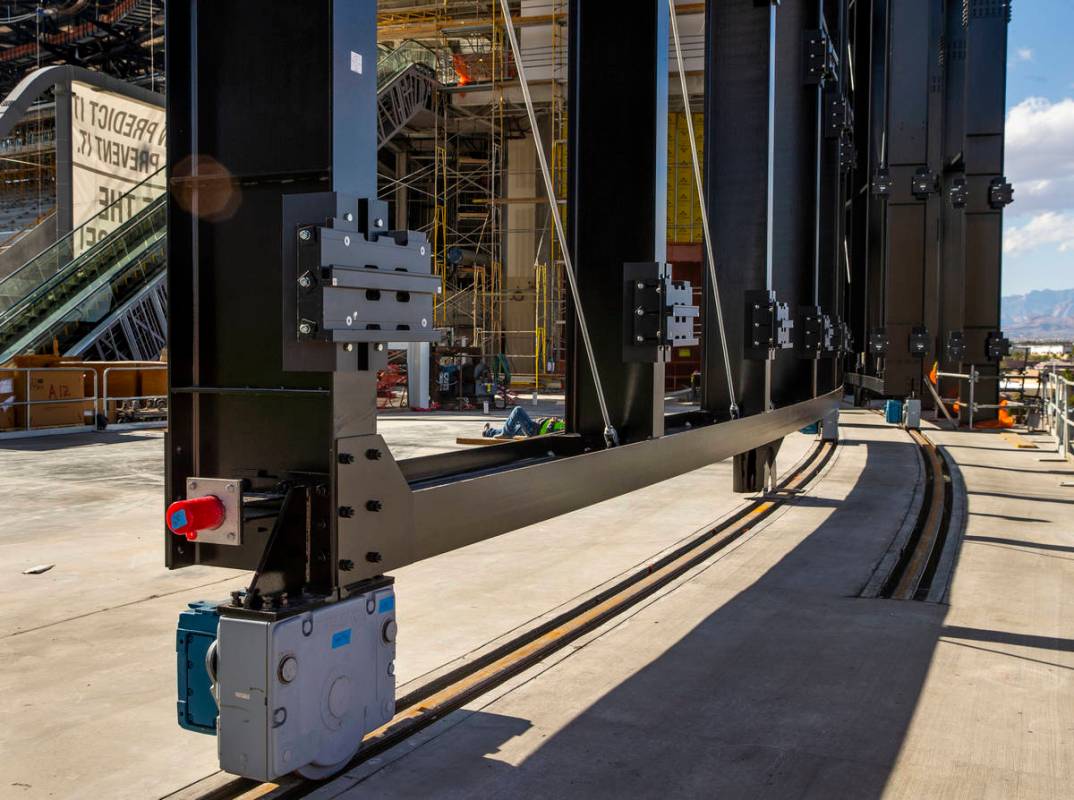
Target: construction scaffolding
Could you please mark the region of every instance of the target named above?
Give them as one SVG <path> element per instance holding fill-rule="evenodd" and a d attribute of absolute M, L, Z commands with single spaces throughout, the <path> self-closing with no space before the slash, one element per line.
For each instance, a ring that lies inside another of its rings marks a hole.
<path fill-rule="evenodd" d="M 531 136 L 517 97 L 517 78 L 505 37 L 504 20 L 497 1 L 455 2 L 444 0 L 417 8 L 382 2 L 380 14 L 382 60 L 398 70 L 400 59 L 415 57 L 436 71 L 439 84 L 430 125 L 407 128 L 387 147 L 397 154 L 394 164 L 381 152 L 381 193 L 405 206 L 395 219 L 429 235 L 435 271 L 443 290 L 434 307 L 434 325 L 443 331 L 447 345 L 477 350 L 486 364 L 502 366 L 517 387 L 560 385 L 565 354 L 565 297 L 561 254 L 549 235 L 552 213 L 565 213 L 564 204 L 553 212 L 535 189 L 526 197 L 508 196 L 507 175 L 535 174 L 531 168 L 508 164 L 508 142 Z M 519 3 L 509 23 L 526 29 L 532 19 L 535 45 L 525 50 L 524 57 L 552 74 L 540 108 L 548 120 L 552 162 L 558 195 L 566 197 L 566 0 Z M 516 251 L 508 264 L 507 237 L 527 230 L 538 242 L 524 262 Z M 533 221 L 525 230 L 508 228 L 509 209 L 523 206 L 534 209 Z M 521 326 L 518 302 L 530 307 Z M 515 309 L 509 323 L 506 305 Z M 550 29 L 551 45 L 543 42 Z"/>

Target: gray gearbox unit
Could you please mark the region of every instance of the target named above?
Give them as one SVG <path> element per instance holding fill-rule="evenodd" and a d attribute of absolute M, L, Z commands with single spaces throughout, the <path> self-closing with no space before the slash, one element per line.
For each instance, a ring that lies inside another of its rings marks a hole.
<path fill-rule="evenodd" d="M 393 718 L 395 702 L 395 597 L 390 585 L 332 604 L 283 618 L 249 615 L 221 616 L 218 633 L 216 690 L 219 712 L 217 727 L 220 766 L 226 771 L 257 780 L 270 780 L 294 770 L 309 778 L 326 777 L 341 768 L 359 749 L 363 736 Z"/>

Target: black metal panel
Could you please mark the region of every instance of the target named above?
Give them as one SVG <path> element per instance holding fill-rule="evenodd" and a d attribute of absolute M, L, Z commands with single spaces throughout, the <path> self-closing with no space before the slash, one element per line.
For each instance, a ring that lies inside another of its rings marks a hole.
<path fill-rule="evenodd" d="M 999 330 L 1002 262 L 1002 204 L 998 209 L 989 202 L 989 189 L 993 181 L 1002 180 L 1006 84 L 1007 29 L 1011 7 L 1007 1 L 967 0 L 965 14 L 966 63 L 965 68 L 965 169 L 967 184 L 967 201 L 964 224 L 966 276 L 964 283 L 966 358 L 976 364 L 983 375 L 994 376 L 999 365 L 995 362 L 988 363 L 985 357 L 985 345 L 989 332 Z M 991 404 L 998 402 L 998 380 L 986 380 L 977 385 L 976 402 Z M 978 414 L 981 418 L 994 416 L 994 410 Z"/>
<path fill-rule="evenodd" d="M 324 0 L 303 4 L 301 14 L 288 4 L 259 3 L 255 12 L 241 0 L 187 0 L 167 4 L 169 145 L 169 361 L 171 365 L 170 432 L 168 444 L 168 502 L 180 498 L 190 475 L 241 477 L 270 485 L 299 473 L 329 474 L 334 431 L 372 430 L 374 395 L 367 379 L 360 387 L 370 393 L 350 392 L 334 402 L 331 393 L 338 381 L 330 373 L 284 371 L 281 304 L 284 242 L 295 233 L 283 229 L 283 196 L 331 190 L 363 197 L 375 197 L 376 81 L 375 1 L 371 0 Z M 170 567 L 196 562 L 251 568 L 257 564 L 265 542 L 254 540 L 240 548 L 192 545 L 168 533 L 167 556 Z M 243 35 L 234 35 L 239 20 Z"/>
<path fill-rule="evenodd" d="M 795 313 L 801 307 L 814 305 L 816 283 L 814 278 L 816 147 L 818 87 L 803 83 L 803 31 L 817 28 L 816 3 L 793 3 L 780 6 L 777 17 L 775 114 L 780 123 L 775 127 L 774 154 L 774 178 L 772 256 L 773 269 L 772 286 L 778 298 L 788 303 Z M 814 361 L 799 357 L 794 351 L 781 351 L 772 365 L 772 404 L 779 407 L 813 397 Z M 795 319 L 795 336 L 801 335 L 802 319 Z"/>
<path fill-rule="evenodd" d="M 669 30 L 667 2 L 644 0 L 630 5 L 630 25 L 609 24 L 609 5 L 571 0 L 569 14 L 569 208 L 568 233 L 581 296 L 613 426 L 624 444 L 663 434 L 664 366 L 658 363 L 622 363 L 623 264 L 666 260 L 666 192 L 668 43 Z M 604 426 L 574 314 L 568 322 L 570 364 L 567 411 L 568 427 L 592 442 L 602 441 Z"/>
<path fill-rule="evenodd" d="M 748 0 L 709 0 L 706 9 L 706 85 L 704 182 L 733 381 L 740 410 L 744 415 L 765 412 L 769 401 L 767 361 L 747 361 L 744 355 L 745 298 L 747 291 L 772 289 L 769 271 L 772 210 L 768 202 L 773 192 L 772 162 L 775 46 L 777 7 Z M 720 419 L 728 419 L 730 404 L 711 288 L 705 271 L 703 326 L 702 407 Z"/>

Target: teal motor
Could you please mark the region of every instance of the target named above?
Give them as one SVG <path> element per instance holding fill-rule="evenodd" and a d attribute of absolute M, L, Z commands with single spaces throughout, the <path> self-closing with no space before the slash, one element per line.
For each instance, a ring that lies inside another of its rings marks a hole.
<path fill-rule="evenodd" d="M 211 602 L 200 601 L 189 603 L 189 609 L 180 614 L 177 629 L 176 641 L 177 663 L 177 708 L 179 725 L 188 730 L 215 735 L 218 707 L 211 688 L 212 682 L 207 661 L 210 649 L 216 641 L 219 622 L 219 607 L 224 601 Z"/>

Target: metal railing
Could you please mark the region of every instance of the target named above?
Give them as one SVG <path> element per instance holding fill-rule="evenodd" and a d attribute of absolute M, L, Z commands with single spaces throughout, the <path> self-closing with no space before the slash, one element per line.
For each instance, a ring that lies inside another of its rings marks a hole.
<path fill-rule="evenodd" d="M 1074 423 L 1071 406 L 1073 381 L 1057 372 L 1053 368 L 1050 372 L 1042 371 L 1040 377 L 1040 390 L 1044 420 L 1048 432 L 1055 437 L 1057 452 L 1069 461 L 1072 457 L 1071 443 L 1072 433 L 1071 428 Z"/>
<path fill-rule="evenodd" d="M 149 410 L 165 414 L 165 419 L 136 422 L 121 422 L 125 428 L 166 425 L 166 410 L 167 394 L 153 395 L 114 395 L 109 392 L 109 376 L 115 372 L 166 372 L 167 365 L 153 366 L 109 367 L 100 372 L 92 367 L 0 367 L 0 439 L 57 433 L 74 433 L 104 428 L 98 421 L 102 416 L 107 420 L 112 410 L 119 416 L 121 412 L 120 404 L 132 404 L 122 412 L 136 412 L 140 410 Z M 29 399 L 32 376 L 42 373 L 77 375 L 82 384 L 83 395 L 51 399 Z M 83 421 L 89 414 L 89 421 L 82 424 L 64 423 L 34 427 L 33 408 L 44 406 L 80 406 Z M 22 383 L 25 399 L 18 400 L 17 383 Z M 87 375 L 92 376 L 90 393 L 84 392 Z M 26 409 L 20 421 L 16 412 L 18 408 Z"/>
<path fill-rule="evenodd" d="M 94 248 L 88 244 L 87 232 L 101 220 L 126 216 L 126 208 L 133 202 L 137 202 L 140 211 L 158 201 L 165 193 L 163 166 L 143 181 L 115 200 L 92 218 L 57 240 L 0 281 L 0 315 L 7 315 L 10 310 L 44 285 L 52 281 L 62 272 L 67 271 L 78 258 Z M 128 222 L 138 217 L 136 212 L 118 226 L 114 234 Z M 109 241 L 110 236 L 96 243 Z"/>

